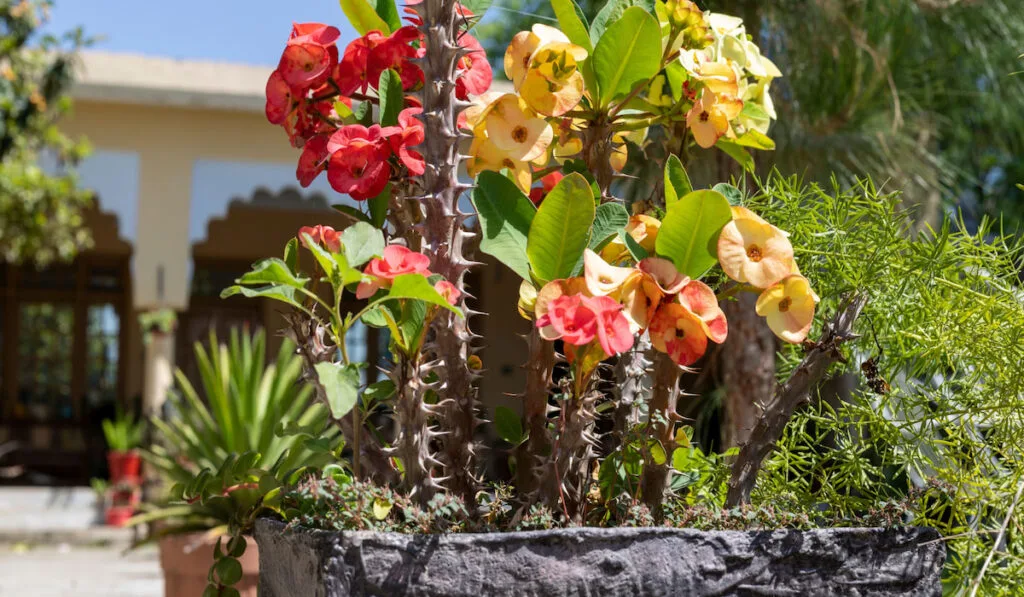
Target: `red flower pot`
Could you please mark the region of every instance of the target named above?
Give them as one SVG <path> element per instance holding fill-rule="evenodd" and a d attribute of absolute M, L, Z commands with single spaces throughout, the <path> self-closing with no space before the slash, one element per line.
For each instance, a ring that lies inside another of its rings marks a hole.
<path fill-rule="evenodd" d="M 130 484 L 137 484 L 139 480 L 139 476 L 141 465 L 141 460 L 139 454 L 135 451 L 119 452 L 121 451 L 110 451 L 107 455 L 110 479 L 111 483 L 114 485 L 125 483 Z"/>
<path fill-rule="evenodd" d="M 108 526 L 119 527 L 123 527 L 128 520 L 132 517 L 135 511 L 134 506 L 112 506 L 105 511 L 105 522 Z"/>

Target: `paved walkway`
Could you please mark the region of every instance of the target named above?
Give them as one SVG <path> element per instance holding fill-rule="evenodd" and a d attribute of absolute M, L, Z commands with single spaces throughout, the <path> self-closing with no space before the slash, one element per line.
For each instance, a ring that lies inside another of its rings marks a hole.
<path fill-rule="evenodd" d="M 49 545 L 33 548 L 24 543 L 0 545 L 0 597 L 162 597 L 163 585 L 156 549 L 151 546 L 123 555 L 120 547 L 96 547 L 61 545 L 57 546 Z"/>

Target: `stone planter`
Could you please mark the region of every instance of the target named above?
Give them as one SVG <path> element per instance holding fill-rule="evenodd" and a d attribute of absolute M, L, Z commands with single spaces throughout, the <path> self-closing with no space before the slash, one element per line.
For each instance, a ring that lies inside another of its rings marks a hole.
<path fill-rule="evenodd" d="M 277 521 L 259 520 L 254 534 L 260 550 L 260 597 L 358 597 L 567 597 L 571 596 L 618 597 L 760 597 L 774 594 L 813 597 L 940 596 L 940 573 L 945 560 L 945 546 L 933 529 L 824 529 L 808 531 L 708 532 L 662 528 L 573 529 L 495 534 L 407 535 L 390 533 L 287 530 Z"/>
<path fill-rule="evenodd" d="M 202 595 L 207 585 L 207 575 L 210 567 L 213 562 L 216 539 L 204 539 L 202 534 L 171 535 L 163 538 L 159 541 L 160 552 L 160 561 L 164 577 L 164 597 L 197 597 Z M 259 558 L 257 544 L 251 539 L 247 539 L 246 551 L 239 560 L 242 565 L 243 573 L 242 579 L 235 586 L 241 597 L 257 597 L 257 589 L 259 570 Z"/>

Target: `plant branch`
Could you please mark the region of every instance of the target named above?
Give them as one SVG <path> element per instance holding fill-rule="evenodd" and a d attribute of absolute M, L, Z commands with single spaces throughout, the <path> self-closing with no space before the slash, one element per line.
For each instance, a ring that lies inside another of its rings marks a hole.
<path fill-rule="evenodd" d="M 841 344 L 857 337 L 853 332 L 853 325 L 867 302 L 867 295 L 854 293 L 846 298 L 833 318 L 826 324 L 821 340 L 814 345 L 786 382 L 777 388 L 771 402 L 763 408 L 763 413 L 751 433 L 750 438 L 741 448 L 733 467 L 725 507 L 730 508 L 748 503 L 764 460 L 770 455 L 788 423 L 797 409 L 811 400 L 811 393 L 824 376 L 831 365 L 845 360 L 840 351 Z"/>

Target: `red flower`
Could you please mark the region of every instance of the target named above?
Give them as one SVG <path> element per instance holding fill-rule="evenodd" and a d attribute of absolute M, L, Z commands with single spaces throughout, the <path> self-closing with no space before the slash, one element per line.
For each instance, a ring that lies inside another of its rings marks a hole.
<path fill-rule="evenodd" d="M 279 62 L 278 69 L 285 81 L 294 89 L 302 92 L 321 85 L 327 81 L 338 62 L 338 51 L 335 43 L 340 35 L 339 29 L 317 23 L 293 24 L 291 36 Z"/>
<path fill-rule="evenodd" d="M 403 82 L 403 89 L 409 90 L 417 88 L 423 82 L 423 72 L 409 60 L 421 56 L 423 51 L 414 47 L 410 43 L 421 39 L 421 34 L 414 26 L 403 27 L 386 37 L 380 31 L 370 31 L 347 46 L 338 66 L 335 78 L 342 95 L 348 95 L 358 90 L 364 92 L 369 87 L 378 88 L 381 72 L 394 68 L 399 74 Z"/>
<path fill-rule="evenodd" d="M 296 175 L 300 185 L 304 188 L 309 186 L 327 167 L 327 162 L 330 157 L 328 146 L 329 137 L 325 134 L 319 134 L 309 139 L 305 144 L 299 159 Z"/>
<path fill-rule="evenodd" d="M 267 82 L 265 91 L 267 100 L 265 110 L 268 121 L 272 124 L 279 125 L 284 124 L 298 102 L 292 93 L 291 89 L 279 71 L 275 70 L 270 76 Z"/>
<path fill-rule="evenodd" d="M 466 100 L 470 94 L 479 95 L 486 92 L 490 87 L 493 77 L 492 70 L 482 46 L 477 39 L 467 33 L 463 33 L 459 38 L 459 45 L 471 51 L 459 60 L 457 66 L 456 95 L 459 99 Z"/>
<path fill-rule="evenodd" d="M 535 187 L 530 189 L 529 197 L 534 204 L 539 206 L 545 197 L 565 176 L 557 170 L 546 175 L 540 179 L 542 187 Z"/>
<path fill-rule="evenodd" d="M 305 236 L 308 235 L 315 243 L 325 246 L 330 252 L 339 252 L 341 247 L 340 232 L 336 231 L 330 226 L 317 225 L 313 227 L 301 227 L 297 236 L 301 243 L 308 248 L 308 244 Z"/>
<path fill-rule="evenodd" d="M 462 293 L 458 289 L 454 284 L 446 280 L 440 280 L 434 285 L 435 290 L 453 306 L 457 305 Z"/>
<path fill-rule="evenodd" d="M 348 125 L 340 128 L 329 139 L 327 149 L 332 154 L 328 167 L 328 181 L 334 190 L 350 195 L 353 199 L 364 200 L 375 197 L 383 191 L 391 174 L 391 170 L 387 160 L 390 150 L 383 136 L 397 132 L 397 127 L 382 128 L 375 124 L 368 129 L 360 125 Z"/>
<path fill-rule="evenodd" d="M 417 176 L 422 175 L 425 170 L 425 163 L 421 153 L 410 148 L 424 143 L 424 129 L 421 121 L 415 116 L 423 111 L 420 107 L 402 109 L 398 117 L 400 131 L 388 138 L 391 148 L 412 175 Z"/>
<path fill-rule="evenodd" d="M 307 139 L 327 130 L 330 126 L 320 117 L 329 115 L 333 109 L 333 104 L 329 101 L 310 103 L 302 96 L 296 94 L 287 83 L 280 71 L 274 71 L 268 80 L 266 88 L 267 101 L 265 110 L 268 121 L 284 127 L 294 147 L 302 147 Z M 348 98 L 342 98 L 343 102 Z"/>
<path fill-rule="evenodd" d="M 430 275 L 429 266 L 429 258 L 425 255 L 413 251 L 401 245 L 388 245 L 383 252 L 382 257 L 371 259 L 363 273 L 374 277 L 374 280 L 360 283 L 356 291 L 357 298 L 364 299 L 373 295 L 381 288 L 389 288 L 397 275 L 412 274 Z"/>

